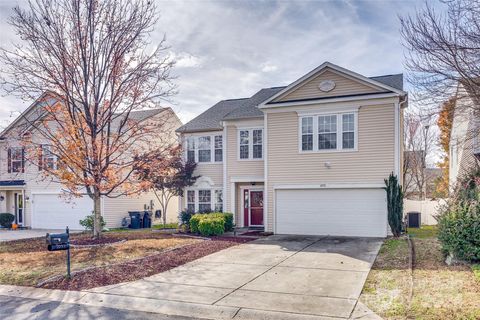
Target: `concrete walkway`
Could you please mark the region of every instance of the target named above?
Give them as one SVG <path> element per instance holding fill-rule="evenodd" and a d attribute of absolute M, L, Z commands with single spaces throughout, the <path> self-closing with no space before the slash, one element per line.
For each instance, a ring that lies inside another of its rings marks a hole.
<path fill-rule="evenodd" d="M 61 230 L 49 229 L 32 229 L 16 230 L 12 230 L 0 229 L 0 242 L 5 241 L 17 240 L 24 239 L 41 237 L 45 237 L 46 233 L 64 233 L 65 229 Z"/>
<path fill-rule="evenodd" d="M 81 292 L 70 292 L 27 288 L 20 290 L 16 287 L 10 287 L 10 293 L 6 294 L 7 286 L 0 287 L 0 295 L 15 295 L 28 298 L 55 299 L 65 302 L 191 317 L 210 319 L 327 319 L 380 319 L 367 308 L 357 302 L 368 273 L 382 243 L 381 239 L 280 236 L 276 235 L 221 251 L 168 271 L 138 281 L 97 288 Z"/>

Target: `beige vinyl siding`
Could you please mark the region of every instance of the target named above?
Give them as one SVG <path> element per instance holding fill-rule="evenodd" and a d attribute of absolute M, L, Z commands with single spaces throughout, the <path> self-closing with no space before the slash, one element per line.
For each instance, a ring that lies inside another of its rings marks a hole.
<path fill-rule="evenodd" d="M 273 189 L 275 185 L 290 184 L 296 184 L 300 185 L 326 183 L 383 183 L 383 179 L 387 177 L 394 169 L 394 103 L 385 105 L 361 106 L 358 111 L 358 151 L 346 152 L 300 153 L 298 131 L 299 119 L 296 112 L 268 113 L 268 188 L 267 192 L 268 210 L 268 223 L 267 230 L 273 231 Z M 331 167 L 327 168 L 324 162 L 329 162 Z"/>
<path fill-rule="evenodd" d="M 327 70 L 314 77 L 301 85 L 280 96 L 273 101 L 276 102 L 324 97 L 360 94 L 382 92 L 380 89 L 349 78 L 336 72 L 327 69 Z M 325 80 L 333 80 L 336 85 L 334 89 L 328 92 L 323 92 L 319 90 L 318 85 Z"/>
<path fill-rule="evenodd" d="M 231 180 L 234 177 L 264 177 L 264 160 L 238 160 L 239 157 L 238 152 L 238 127 L 234 125 L 229 125 L 226 130 L 227 134 L 227 153 L 226 157 L 227 161 L 227 176 L 226 195 L 223 200 L 226 201 L 226 211 L 232 211 L 232 207 L 236 204 L 232 204 L 230 195 L 232 191 Z M 237 219 L 238 217 L 238 210 L 237 212 Z M 238 201 L 238 196 L 236 198 Z M 264 138 L 265 140 L 265 133 Z"/>
<path fill-rule="evenodd" d="M 475 129 L 475 124 L 473 120 L 468 120 L 468 127 L 467 132 L 462 141 L 458 144 L 457 148 L 459 148 L 458 155 L 458 170 L 457 181 L 474 170 L 480 168 L 479 164 L 477 160 L 474 155 L 474 137 L 477 133 Z"/>
<path fill-rule="evenodd" d="M 127 197 L 128 196 L 123 196 L 116 198 L 103 198 L 103 215 L 104 219 L 107 224 L 107 227 L 120 227 L 122 219 L 129 216 L 128 211 L 144 211 L 145 206 L 150 206 L 152 200 L 154 205 L 153 212 L 162 209 L 154 193 L 150 192 L 138 195 Z M 174 196 L 169 203 L 167 211 L 167 223 L 178 221 L 178 198 Z M 159 223 L 163 221 L 163 212 L 162 217 L 159 221 L 154 221 Z"/>

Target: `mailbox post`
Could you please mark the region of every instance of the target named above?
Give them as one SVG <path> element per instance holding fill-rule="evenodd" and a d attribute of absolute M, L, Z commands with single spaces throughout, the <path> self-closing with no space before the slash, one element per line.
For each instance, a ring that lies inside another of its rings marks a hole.
<path fill-rule="evenodd" d="M 71 276 L 70 267 L 70 252 L 69 233 L 69 229 L 67 225 L 65 233 L 55 234 L 51 234 L 47 233 L 46 235 L 46 239 L 47 247 L 48 251 L 62 251 L 66 250 L 67 268 L 67 276 L 70 280 Z"/>

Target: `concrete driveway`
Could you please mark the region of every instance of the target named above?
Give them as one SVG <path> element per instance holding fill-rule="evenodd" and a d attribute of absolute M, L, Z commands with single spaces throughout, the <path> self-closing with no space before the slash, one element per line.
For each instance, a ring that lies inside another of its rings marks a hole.
<path fill-rule="evenodd" d="M 191 311 L 196 305 L 198 310 L 204 310 L 208 306 L 209 315 L 204 318 L 213 318 L 258 319 L 308 319 L 355 318 L 369 314 L 367 309 L 363 309 L 357 302 L 368 273 L 382 243 L 382 239 L 291 236 L 276 235 L 221 251 L 168 271 L 138 281 L 89 290 L 93 293 L 120 301 L 124 298 L 144 298 L 158 300 L 151 303 L 163 309 L 168 314 L 169 302 L 177 315 L 184 306 Z"/>
<path fill-rule="evenodd" d="M 5 241 L 17 240 L 24 239 L 41 237 L 45 237 L 46 233 L 63 233 L 66 231 L 65 230 L 43 229 L 36 229 L 14 230 L 10 230 L 0 229 L 0 242 Z"/>

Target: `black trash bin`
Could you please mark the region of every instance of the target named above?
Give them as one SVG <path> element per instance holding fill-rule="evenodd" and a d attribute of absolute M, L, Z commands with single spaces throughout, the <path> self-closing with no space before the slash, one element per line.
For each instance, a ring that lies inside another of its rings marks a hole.
<path fill-rule="evenodd" d="M 140 229 L 142 226 L 141 216 L 141 212 L 135 211 L 129 211 L 130 219 L 131 219 L 130 228 L 133 229 Z"/>
<path fill-rule="evenodd" d="M 144 211 L 143 218 L 143 228 L 151 228 L 152 224 L 152 220 L 151 213 L 148 211 Z"/>
<path fill-rule="evenodd" d="M 411 228 L 420 228 L 421 224 L 421 213 L 419 212 L 408 212 L 408 227 Z"/>

